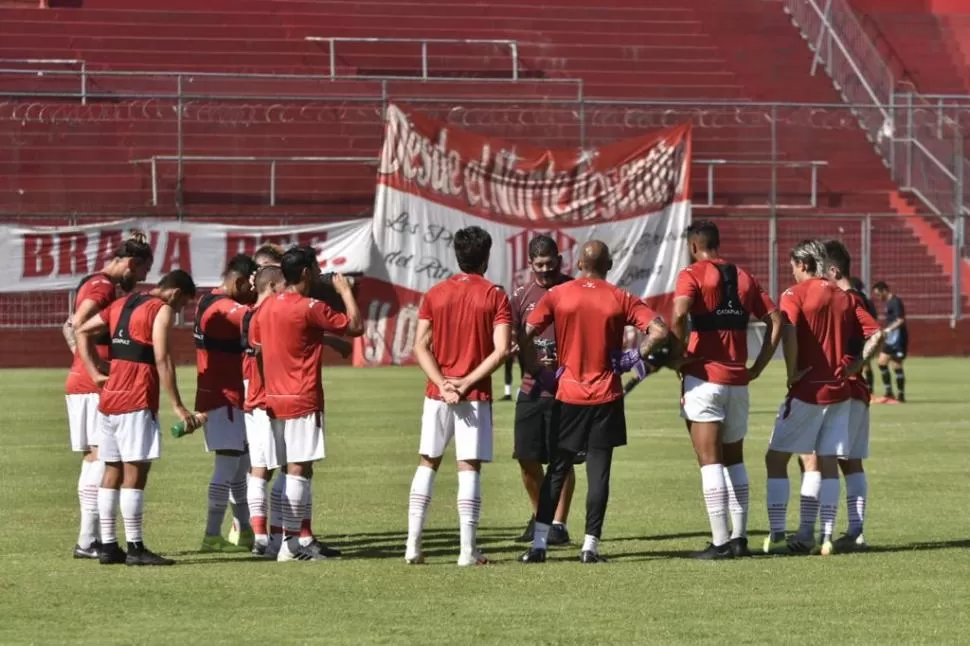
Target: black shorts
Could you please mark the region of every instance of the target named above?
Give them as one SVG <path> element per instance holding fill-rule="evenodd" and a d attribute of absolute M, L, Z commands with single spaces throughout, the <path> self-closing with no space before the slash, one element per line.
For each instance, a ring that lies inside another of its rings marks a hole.
<path fill-rule="evenodd" d="M 558 431 L 556 410 L 560 404 L 552 397 L 529 398 L 527 394 L 520 393 L 516 403 L 514 429 L 514 459 L 536 461 L 547 465 L 551 456 L 555 453 Z"/>
<path fill-rule="evenodd" d="M 907 355 L 907 343 L 901 343 L 890 346 L 884 346 L 882 349 L 882 353 L 890 356 L 893 360 L 900 361 L 904 360 Z"/>
<path fill-rule="evenodd" d="M 627 442 L 624 402 L 621 397 L 609 403 L 589 405 L 580 405 L 561 403 L 559 409 L 559 427 L 558 446 L 573 453 L 592 449 L 604 449 L 624 446 Z"/>

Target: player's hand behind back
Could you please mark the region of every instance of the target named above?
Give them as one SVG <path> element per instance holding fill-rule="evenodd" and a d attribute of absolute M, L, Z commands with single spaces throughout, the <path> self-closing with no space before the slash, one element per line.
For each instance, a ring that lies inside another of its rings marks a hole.
<path fill-rule="evenodd" d="M 453 405 L 459 403 L 463 393 L 459 391 L 459 387 L 456 381 L 446 379 L 439 389 L 443 400 L 446 404 Z"/>

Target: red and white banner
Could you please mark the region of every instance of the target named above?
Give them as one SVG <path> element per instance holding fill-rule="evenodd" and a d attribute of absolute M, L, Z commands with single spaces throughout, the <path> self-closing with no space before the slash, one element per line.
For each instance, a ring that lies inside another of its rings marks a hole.
<path fill-rule="evenodd" d="M 191 273 L 197 285 L 207 287 L 218 285 L 229 258 L 238 253 L 252 254 L 259 245 L 267 243 L 308 245 L 316 247 L 321 268 L 327 271 L 364 272 L 371 263 L 372 221 L 357 220 L 298 227 L 245 227 L 151 219 L 131 219 L 70 228 L 58 227 L 29 228 L 0 225 L 0 272 L 7 278 L 0 283 L 0 292 L 50 291 L 75 288 L 82 276 L 103 269 L 132 228 L 148 233 L 155 258 L 148 282 L 155 282 L 165 273 L 179 268 Z"/>
<path fill-rule="evenodd" d="M 369 269 L 359 294 L 368 330 L 355 352 L 355 365 L 396 364 L 410 362 L 416 329 L 418 304 L 429 287 L 459 271 L 450 243 L 456 230 L 476 224 L 490 233 L 493 243 L 487 278 L 510 291 L 529 278 L 527 243 L 538 233 L 550 234 L 558 243 L 567 273 L 575 273 L 575 254 L 584 242 L 596 238 L 608 244 L 615 262 L 608 279 L 663 310 L 674 289 L 677 272 L 688 263 L 683 234 L 690 220 L 689 181 L 691 147 L 690 128 L 686 125 L 592 149 L 551 150 L 507 142 L 459 130 L 392 104 L 386 113 L 384 146 L 381 155 L 373 225 L 377 264 Z"/>

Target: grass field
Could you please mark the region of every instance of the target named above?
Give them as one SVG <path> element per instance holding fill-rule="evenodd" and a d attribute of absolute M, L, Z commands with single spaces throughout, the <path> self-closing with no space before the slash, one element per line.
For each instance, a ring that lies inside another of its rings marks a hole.
<path fill-rule="evenodd" d="M 45 643 L 356 643 L 733 643 L 965 643 L 970 617 L 970 544 L 967 457 L 970 452 L 970 416 L 964 359 L 910 360 L 908 405 L 874 408 L 869 513 L 866 534 L 875 549 L 869 554 L 827 557 L 769 557 L 712 563 L 682 558 L 708 540 L 697 467 L 677 412 L 678 385 L 669 372 L 644 384 L 627 400 L 630 445 L 618 451 L 602 550 L 613 562 L 596 568 L 576 563 L 577 546 L 555 550 L 548 565 L 527 567 L 514 562 L 522 547 L 512 542 L 530 515 L 512 455 L 512 404 L 495 404 L 496 462 L 484 470 L 481 544 L 497 564 L 486 568 L 458 569 L 454 466 L 444 466 L 437 482 L 426 541 L 430 565 L 408 568 L 403 562 L 408 486 L 413 473 L 423 383 L 416 369 L 327 369 L 329 456 L 314 477 L 314 529 L 346 554 L 340 562 L 275 564 L 242 556 L 199 555 L 210 463 L 198 436 L 163 440 L 163 458 L 153 469 L 146 497 L 146 540 L 151 547 L 180 561 L 176 568 L 128 569 L 72 560 L 77 521 L 77 458 L 68 449 L 61 371 L 0 371 L 0 510 L 0 644 Z M 752 486 L 751 529 L 759 538 L 765 531 L 763 452 L 781 391 L 778 364 L 753 387 L 748 463 Z M 585 477 L 581 477 L 570 525 L 574 540 L 583 533 Z M 180 370 L 183 395 L 191 403 L 194 378 L 189 369 Z M 789 527 L 796 523 L 798 485 L 794 482 Z M 163 427 L 173 421 L 163 401 Z"/>

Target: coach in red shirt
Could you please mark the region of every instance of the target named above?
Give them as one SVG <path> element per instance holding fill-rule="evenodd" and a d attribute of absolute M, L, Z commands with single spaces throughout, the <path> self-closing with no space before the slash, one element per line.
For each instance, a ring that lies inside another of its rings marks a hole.
<path fill-rule="evenodd" d="M 776 351 L 781 335 L 780 315 L 774 304 L 755 279 L 743 269 L 719 257 L 719 230 L 712 221 L 697 221 L 687 229 L 687 243 L 693 263 L 680 272 L 676 283 L 672 333 L 687 349 L 688 360 L 681 368 L 682 383 L 681 416 L 685 419 L 700 467 L 703 493 L 713 537 L 708 548 L 692 555 L 702 559 L 718 559 L 749 555 L 746 530 L 749 504 L 748 477 L 743 460 L 743 441 L 747 432 L 749 407 L 748 384 L 762 373 Z M 754 364 L 748 369 L 747 334 L 749 320 L 752 316 L 766 324 L 764 341 Z M 686 339 L 688 316 L 691 324 L 689 344 Z M 734 531 L 729 531 L 728 518 L 729 508 Z"/>
<path fill-rule="evenodd" d="M 283 499 L 284 542 L 277 557 L 279 561 L 322 559 L 323 555 L 300 544 L 299 538 L 307 490 L 310 485 L 313 463 L 325 457 L 324 397 L 321 376 L 324 332 L 358 337 L 364 332 L 361 315 L 347 279 L 340 275 L 333 275 L 333 285 L 343 301 L 347 314 L 336 312 L 323 302 L 306 297 L 314 283 L 321 279 L 315 249 L 308 247 L 293 247 L 282 256 L 281 268 L 286 286 L 284 291 L 266 299 L 251 321 L 250 341 L 260 348 L 266 410 L 272 420 L 273 434 L 283 437 L 281 445 L 285 453 L 286 483 Z"/>
<path fill-rule="evenodd" d="M 819 553 L 827 555 L 833 552 L 832 538 L 840 494 L 838 458 L 846 456 L 849 448 L 850 399 L 851 393 L 848 377 L 857 373 L 882 342 L 879 326 L 863 306 L 826 278 L 827 262 L 824 246 L 818 241 L 802 241 L 792 250 L 790 257 L 795 285 L 784 292 L 780 300 L 784 326 L 782 339 L 787 372 L 788 394 L 781 406 L 772 432 L 766 457 L 767 475 L 767 503 L 770 532 L 764 543 L 765 553 L 806 553 L 815 550 L 815 537 L 811 534 L 815 518 L 814 512 L 802 523 L 807 529 L 789 538 L 784 534 L 789 494 L 787 467 L 791 454 L 817 454 L 820 473 L 817 492 L 807 492 L 803 482 L 802 499 L 814 497 L 821 512 L 822 530 Z M 850 344 L 861 329 L 867 340 L 860 358 L 853 357 Z"/>
<path fill-rule="evenodd" d="M 414 355 L 427 378 L 419 444 L 420 463 L 413 478 L 409 498 L 409 520 L 405 559 L 407 564 L 421 564 L 424 560 L 421 545 L 424 523 L 441 457 L 451 440 L 455 439 L 458 474 L 458 507 L 460 526 L 459 566 L 483 565 L 488 561 L 477 549 L 477 527 L 480 515 L 480 465 L 493 459 L 491 375 L 509 356 L 511 318 L 507 294 L 483 276 L 488 266 L 492 241 L 486 230 L 474 226 L 456 231 L 453 244 L 460 272 L 432 287 L 425 296 L 420 308 Z"/>
<path fill-rule="evenodd" d="M 630 325 L 648 334 L 639 352 L 645 358 L 666 341 L 669 333 L 661 318 L 639 299 L 607 282 L 605 277 L 613 265 L 609 250 L 601 241 L 590 241 L 583 246 L 579 263 L 580 277 L 551 289 L 539 302 L 529 316 L 520 346 L 530 357 L 534 352 L 533 339 L 554 322 L 560 369 L 556 398 L 559 402 L 559 432 L 557 452 L 548 469 L 541 488 L 532 548 L 522 556 L 523 563 L 545 562 L 548 535 L 565 478 L 579 451 L 587 450 L 586 466 L 588 483 L 586 533 L 580 555 L 582 563 L 598 563 L 606 560 L 597 552 L 607 505 L 613 448 L 626 444 L 626 426 L 621 382 L 613 367 L 613 355 L 622 352 L 625 326 Z"/>

